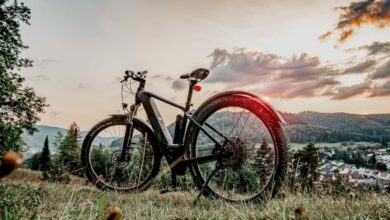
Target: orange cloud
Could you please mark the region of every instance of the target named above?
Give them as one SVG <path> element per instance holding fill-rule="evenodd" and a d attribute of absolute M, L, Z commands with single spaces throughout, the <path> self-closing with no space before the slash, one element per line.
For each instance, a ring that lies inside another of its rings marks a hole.
<path fill-rule="evenodd" d="M 325 33 L 320 36 L 319 35 L 319 40 L 323 41 L 324 40 L 328 39 L 332 34 L 332 33 L 333 32 L 329 31 Z"/>
<path fill-rule="evenodd" d="M 341 7 L 337 7 L 336 9 L 342 11 L 339 17 L 339 21 L 334 29 L 341 32 L 339 35 L 338 40 L 341 44 L 351 37 L 355 30 L 359 28 L 361 25 L 368 24 L 372 24 L 380 28 L 383 28 L 390 25 L 390 0 L 365 0 L 367 1 L 352 2 L 347 6 Z M 332 34 L 330 31 L 320 36 L 320 40 L 324 40 Z"/>

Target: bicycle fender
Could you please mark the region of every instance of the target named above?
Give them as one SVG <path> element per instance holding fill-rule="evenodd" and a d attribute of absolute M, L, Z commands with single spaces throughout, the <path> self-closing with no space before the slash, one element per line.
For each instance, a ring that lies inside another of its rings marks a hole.
<path fill-rule="evenodd" d="M 150 124 L 146 122 L 146 121 L 136 116 L 134 116 L 133 119 L 134 120 L 141 124 L 143 124 L 146 128 L 147 129 L 152 133 L 154 134 L 154 132 Z M 108 116 L 119 118 L 126 118 L 129 116 L 126 114 L 112 114 Z M 156 140 L 156 137 L 152 137 L 155 138 Z"/>
<path fill-rule="evenodd" d="M 197 109 L 202 109 L 207 103 L 212 102 L 212 100 L 220 98 L 227 96 L 238 96 L 249 97 L 255 100 L 260 104 L 266 108 L 271 114 L 273 118 L 283 125 L 287 124 L 286 123 L 286 122 L 280 113 L 271 105 L 257 96 L 251 93 L 243 91 L 236 91 L 232 90 L 234 91 L 227 91 L 219 93 L 209 98 L 201 104 L 201 106 Z"/>

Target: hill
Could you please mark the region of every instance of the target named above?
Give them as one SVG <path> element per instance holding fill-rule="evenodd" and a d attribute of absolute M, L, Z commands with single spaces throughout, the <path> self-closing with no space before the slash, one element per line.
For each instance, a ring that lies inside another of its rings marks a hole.
<path fill-rule="evenodd" d="M 48 136 L 49 140 L 49 144 L 50 150 L 55 151 L 53 143 L 58 132 L 61 132 L 66 135 L 67 129 L 57 127 L 42 125 L 37 125 L 36 127 L 38 131 L 33 134 L 34 135 L 29 135 L 28 133 L 24 133 L 23 132 L 22 137 L 27 147 L 28 146 L 29 147 L 31 152 L 36 152 L 41 150 L 46 136 Z"/>
<path fill-rule="evenodd" d="M 57 136 L 58 132 L 61 132 L 65 136 L 68 130 L 64 128 L 61 128 L 52 126 L 40 125 L 36 125 L 36 127 L 38 131 L 31 135 L 25 132 L 22 135 L 23 140 L 25 143 L 25 147 L 27 148 L 27 152 L 24 155 L 24 159 L 29 158 L 33 153 L 40 152 L 42 149 L 46 136 L 48 136 L 49 142 L 49 147 L 51 152 L 55 152 L 56 150 L 55 146 L 54 145 L 55 137 Z M 85 131 L 81 131 L 80 134 L 82 139 L 83 139 L 86 133 Z"/>
<path fill-rule="evenodd" d="M 384 114 L 362 115 L 343 113 L 322 113 L 307 111 L 306 112 L 296 113 L 282 113 L 287 123 L 285 127 L 287 135 L 290 141 L 299 143 L 316 142 L 336 142 L 353 140 L 351 141 L 366 141 L 381 142 L 383 137 L 386 141 L 390 141 L 390 114 Z"/>
<path fill-rule="evenodd" d="M 284 127 L 289 141 L 293 143 L 323 142 L 336 143 L 334 142 L 353 141 L 380 142 L 383 138 L 390 143 L 390 114 L 376 114 L 362 115 L 343 113 L 323 113 L 307 111 L 306 112 L 294 113 L 281 113 L 287 123 Z M 37 125 L 38 131 L 32 136 L 25 133 L 23 134 L 23 138 L 26 144 L 29 148 L 29 153 L 37 152 L 41 150 L 46 135 L 48 135 L 50 147 L 51 151 L 55 151 L 53 144 L 54 139 L 58 132 L 66 133 L 67 129 L 42 125 Z M 173 136 L 174 127 L 174 123 L 173 123 L 168 127 Z M 81 131 L 81 137 L 83 138 L 87 131 Z"/>

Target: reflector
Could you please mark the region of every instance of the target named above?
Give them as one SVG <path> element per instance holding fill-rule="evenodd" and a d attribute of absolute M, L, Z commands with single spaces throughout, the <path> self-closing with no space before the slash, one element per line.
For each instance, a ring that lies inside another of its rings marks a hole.
<path fill-rule="evenodd" d="M 195 85 L 194 88 L 195 91 L 201 91 L 201 86 L 199 85 Z"/>

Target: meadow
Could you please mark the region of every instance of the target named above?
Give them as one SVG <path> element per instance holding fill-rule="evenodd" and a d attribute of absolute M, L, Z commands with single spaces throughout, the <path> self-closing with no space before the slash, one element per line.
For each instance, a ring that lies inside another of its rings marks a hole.
<path fill-rule="evenodd" d="M 198 192 L 194 190 L 174 192 L 162 194 L 154 187 L 141 193 L 121 194 L 114 192 L 101 192 L 84 179 L 72 176 L 70 185 L 40 180 L 40 172 L 23 169 L 19 169 L 0 181 L 0 211 L 5 219 L 105 219 L 110 208 L 117 207 L 121 209 L 123 219 L 390 219 L 390 195 L 367 192 L 357 192 L 340 195 L 323 194 L 319 192 L 313 193 L 293 193 L 283 189 L 277 198 L 268 198 L 260 204 L 233 204 L 203 197 L 193 206 L 193 202 Z"/>

